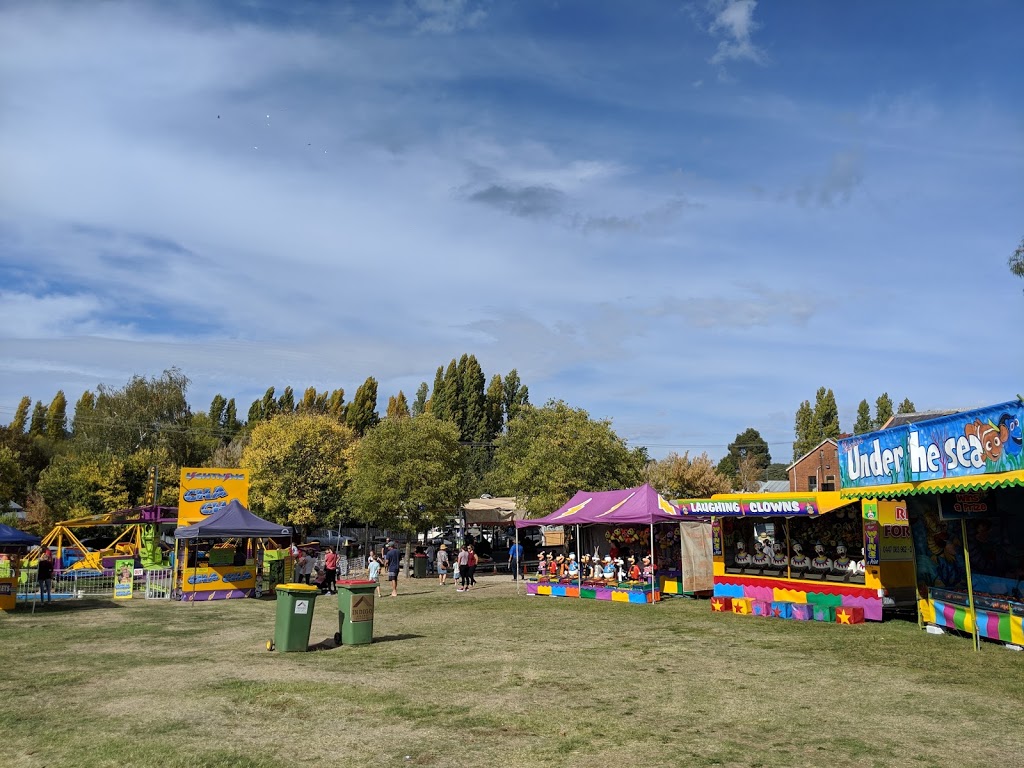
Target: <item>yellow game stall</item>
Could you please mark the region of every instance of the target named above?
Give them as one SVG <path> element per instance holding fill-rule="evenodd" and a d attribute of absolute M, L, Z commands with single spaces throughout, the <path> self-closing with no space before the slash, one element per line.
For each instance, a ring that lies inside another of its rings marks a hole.
<path fill-rule="evenodd" d="M 880 621 L 885 608 L 914 605 L 913 553 L 905 505 L 895 502 L 842 498 L 839 492 L 798 493 L 720 494 L 707 499 L 675 500 L 683 517 L 704 517 L 712 520 L 713 589 L 712 610 L 722 610 L 727 605 L 736 612 L 796 619 L 858 623 L 866 619 Z"/>
<path fill-rule="evenodd" d="M 9 526 L 0 524 L 0 611 L 7 612 L 12 611 L 16 608 L 19 578 L 22 554 L 30 547 L 37 546 L 40 542 L 40 538 L 23 532 Z"/>

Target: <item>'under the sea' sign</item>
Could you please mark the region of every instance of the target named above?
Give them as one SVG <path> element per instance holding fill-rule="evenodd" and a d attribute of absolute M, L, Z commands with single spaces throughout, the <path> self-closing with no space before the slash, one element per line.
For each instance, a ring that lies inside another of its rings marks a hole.
<path fill-rule="evenodd" d="M 1019 399 L 1005 403 L 842 439 L 838 441 L 841 484 L 843 488 L 867 487 L 1019 470 L 1023 467 L 1021 422 L 1024 415 L 1024 404 Z"/>

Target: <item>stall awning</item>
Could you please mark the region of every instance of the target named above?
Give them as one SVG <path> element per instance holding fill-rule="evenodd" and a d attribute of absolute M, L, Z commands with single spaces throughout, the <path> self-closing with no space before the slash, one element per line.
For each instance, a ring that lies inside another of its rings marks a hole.
<path fill-rule="evenodd" d="M 839 492 L 843 498 L 851 500 L 859 498 L 902 498 L 908 496 L 939 493 L 973 491 L 1000 488 L 1024 486 L 1024 469 L 1010 472 L 929 480 L 916 483 L 905 483 L 867 488 L 852 488 Z"/>
<path fill-rule="evenodd" d="M 694 518 L 721 517 L 814 517 L 854 503 L 856 499 L 842 498 L 840 492 L 828 491 L 813 493 L 743 493 L 717 494 L 708 499 L 674 500 L 673 504 L 678 507 L 683 516 Z"/>

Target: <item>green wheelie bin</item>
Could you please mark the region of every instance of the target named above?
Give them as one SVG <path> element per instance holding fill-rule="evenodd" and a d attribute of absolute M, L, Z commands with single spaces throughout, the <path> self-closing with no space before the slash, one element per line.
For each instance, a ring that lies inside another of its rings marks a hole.
<path fill-rule="evenodd" d="M 340 631 L 335 636 L 335 643 L 343 645 L 371 644 L 373 634 L 374 600 L 377 582 L 365 580 L 344 580 L 337 582 Z"/>
<path fill-rule="evenodd" d="M 277 600 L 274 639 L 267 642 L 267 650 L 276 650 L 280 652 L 306 652 L 308 645 L 316 597 L 319 592 L 317 587 L 304 584 L 289 583 L 276 585 Z"/>

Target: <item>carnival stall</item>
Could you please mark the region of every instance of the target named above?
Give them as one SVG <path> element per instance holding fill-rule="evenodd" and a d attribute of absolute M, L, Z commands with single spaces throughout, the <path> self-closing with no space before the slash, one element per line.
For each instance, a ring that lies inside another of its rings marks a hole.
<path fill-rule="evenodd" d="M 23 532 L 7 525 L 0 524 L 0 611 L 13 611 L 17 602 L 18 581 L 21 564 L 20 557 L 29 547 L 36 546 L 40 543 L 40 538 Z"/>
<path fill-rule="evenodd" d="M 696 593 L 703 586 L 710 590 L 710 579 L 702 586 L 700 573 L 693 563 L 700 560 L 700 547 L 684 548 L 683 541 L 700 540 L 700 535 L 681 535 L 679 512 L 647 484 L 636 488 L 601 492 L 580 491 L 558 510 L 543 518 L 516 521 L 517 531 L 524 527 L 557 525 L 573 527 L 575 535 L 566 545 L 541 557 L 537 573 L 526 582 L 527 594 L 639 603 L 659 602 L 666 586 L 680 594 L 687 585 Z M 670 528 L 677 532 L 670 536 L 657 534 Z"/>
<path fill-rule="evenodd" d="M 293 533 L 289 527 L 266 521 L 252 513 L 235 499 L 205 519 L 175 529 L 176 551 L 178 542 L 184 545 L 182 557 L 175 557 L 175 595 L 181 600 L 190 602 L 258 596 L 267 540 L 276 540 L 285 545 Z"/>
<path fill-rule="evenodd" d="M 1019 399 L 982 408 L 920 421 L 840 440 L 838 444 L 843 496 L 878 500 L 878 505 L 895 504 L 906 512 L 914 564 L 919 621 L 924 625 L 971 633 L 977 649 L 982 638 L 1024 646 L 1024 458 L 1021 427 L 1024 405 Z"/>
<path fill-rule="evenodd" d="M 893 502 L 842 498 L 839 492 L 802 493 L 719 494 L 707 499 L 675 500 L 683 517 L 703 517 L 711 519 L 714 578 L 712 610 L 834 621 L 839 610 L 843 624 L 882 619 L 883 607 L 894 607 L 902 601 L 913 604 L 913 565 L 905 507 Z"/>

